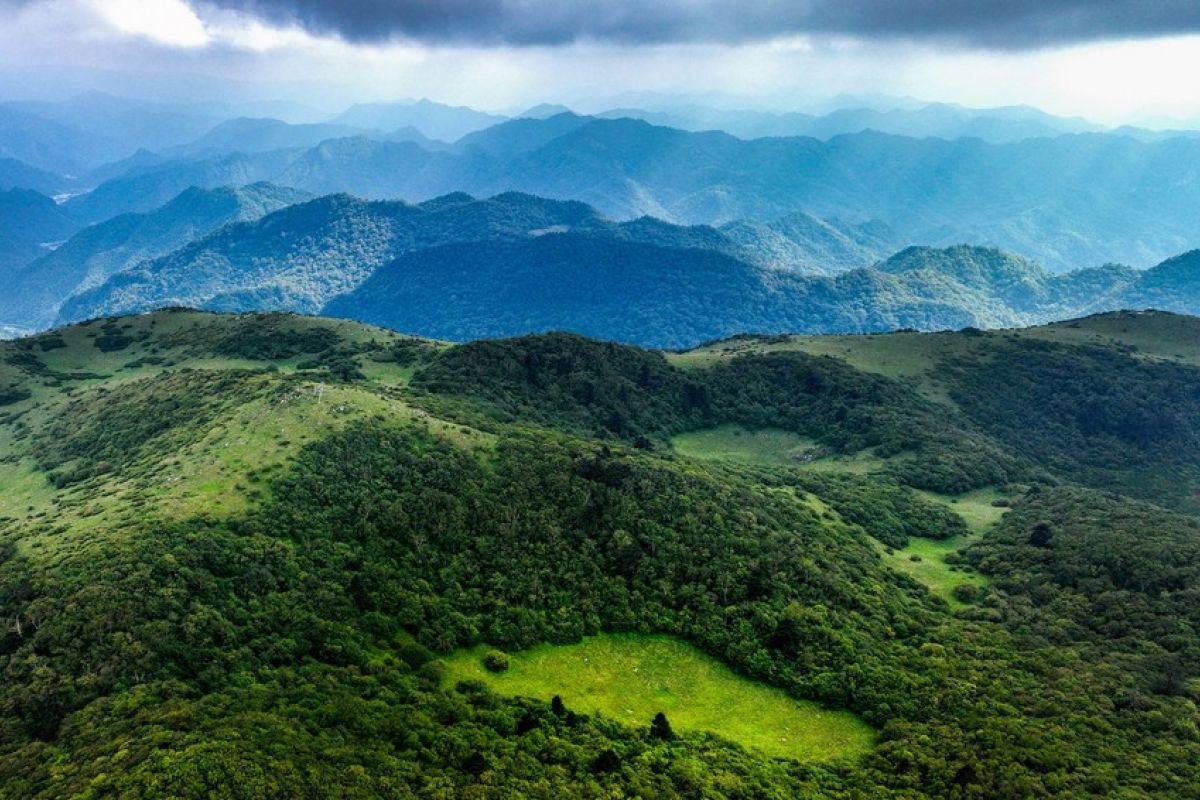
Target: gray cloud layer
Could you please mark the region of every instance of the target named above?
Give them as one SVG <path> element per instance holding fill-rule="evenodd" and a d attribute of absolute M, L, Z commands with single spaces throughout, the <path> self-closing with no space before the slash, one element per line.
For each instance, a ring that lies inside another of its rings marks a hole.
<path fill-rule="evenodd" d="M 560 44 L 587 39 L 625 43 L 706 42 L 745 42 L 792 34 L 838 34 L 877 39 L 908 39 L 1004 49 L 1024 49 L 1094 40 L 1140 38 L 1200 31 L 1200 3 L 1195 0 L 196 0 L 200 3 L 244 11 L 276 23 L 296 23 L 318 34 L 335 34 L 352 41 L 375 41 L 402 38 L 438 43 L 533 45 Z"/>

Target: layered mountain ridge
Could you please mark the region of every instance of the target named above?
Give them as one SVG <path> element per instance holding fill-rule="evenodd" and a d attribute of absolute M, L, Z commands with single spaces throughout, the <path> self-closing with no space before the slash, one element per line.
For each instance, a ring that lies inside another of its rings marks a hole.
<path fill-rule="evenodd" d="M 1179 257 L 1145 272 L 1114 265 L 1054 275 L 1032 261 L 992 248 L 957 246 L 950 248 L 910 247 L 882 260 L 872 254 L 885 234 L 874 228 L 838 228 L 826 222 L 792 216 L 771 225 L 679 226 L 649 218 L 614 222 L 587 205 L 509 193 L 482 200 L 460 193 L 414 205 L 331 195 L 225 228 L 169 254 L 123 271 L 65 301 L 57 319 L 67 321 L 180 305 L 228 311 L 279 310 L 331 314 L 431 336 L 458 340 L 560 329 L 653 346 L 680 347 L 741 332 L 864 332 L 910 328 L 1013 327 L 1106 310 L 1152 306 L 1187 313 L 1200 307 L 1195 256 Z M 833 241 L 845 260 L 860 258 L 859 266 L 819 276 L 806 272 L 803 260 L 788 260 L 787 249 L 807 251 L 817 261 Z"/>

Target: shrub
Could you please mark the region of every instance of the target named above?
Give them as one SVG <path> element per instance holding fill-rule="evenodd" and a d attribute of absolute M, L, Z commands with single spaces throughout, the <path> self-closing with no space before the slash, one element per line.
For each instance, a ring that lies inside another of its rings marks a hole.
<path fill-rule="evenodd" d="M 952 592 L 954 598 L 963 603 L 972 603 L 978 600 L 981 593 L 979 588 L 973 584 L 965 583 L 955 586 Z"/>
<path fill-rule="evenodd" d="M 497 673 L 504 672 L 509 668 L 510 664 L 508 656 L 501 651 L 492 649 L 488 651 L 483 657 L 483 661 L 484 665 L 489 671 Z"/>

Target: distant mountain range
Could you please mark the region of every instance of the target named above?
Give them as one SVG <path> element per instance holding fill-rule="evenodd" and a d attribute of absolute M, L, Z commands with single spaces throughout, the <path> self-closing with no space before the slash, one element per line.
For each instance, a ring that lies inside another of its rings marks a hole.
<path fill-rule="evenodd" d="M 58 247 L 22 269 L 13 269 L 6 282 L 6 291 L 0 295 L 0 323 L 27 330 L 48 327 L 57 315 L 61 303 L 74 294 L 101 284 L 113 275 L 145 260 L 162 256 L 231 222 L 251 220 L 309 198 L 305 192 L 263 184 L 254 184 L 240 189 L 189 189 L 164 206 L 150 213 L 121 215 L 83 230 Z"/>
<path fill-rule="evenodd" d="M 670 347 L 747 330 L 841 331 L 1019 325 L 1125 306 L 1197 311 L 1193 256 L 1171 257 L 1200 248 L 1200 138 L 1140 131 L 1090 132 L 1091 124 L 1023 108 L 980 110 L 924 104 L 833 111 L 823 115 L 734 112 L 689 105 L 582 116 L 545 104 L 512 119 L 426 101 L 355 106 L 331 121 L 295 124 L 271 118 L 223 117 L 213 108 L 125 101 L 100 95 L 69 103 L 0 103 L 0 269 L 10 290 L 0 300 L 0 325 L 6 332 L 175 303 L 229 310 L 272 308 L 341 314 L 437 336 L 466 339 L 566 326 L 605 337 Z"/>
<path fill-rule="evenodd" d="M 432 139 L 453 142 L 468 134 L 505 121 L 508 117 L 482 112 L 464 106 L 450 106 L 424 99 L 412 102 L 357 104 L 332 119 L 333 123 L 361 128 L 388 131 L 411 127 Z"/>
<path fill-rule="evenodd" d="M 588 234 L 615 247 L 630 242 L 677 253 L 718 255 L 734 263 L 760 270 L 801 272 L 818 263 L 825 272 L 870 264 L 892 247 L 883 226 L 865 229 L 798 215 L 763 225 L 739 223 L 720 230 L 705 226 L 677 226 L 651 218 L 616 223 L 584 204 L 509 193 L 480 201 L 462 193 L 447 195 L 415 206 L 395 201 L 368 201 L 336 194 L 285 209 L 253 223 L 230 226 L 165 257 L 122 272 L 104 284 L 69 299 L 60 316 L 71 319 L 171 304 L 243 310 L 270 307 L 315 313 L 335 296 L 354 290 L 383 265 L 407 254 L 453 244 L 493 245 L 567 234 Z M 591 264 L 594 253 L 581 261 L 585 268 Z M 28 270 L 32 282 L 39 264 Z M 157 216 L 171 215 L 170 205 Z"/>
<path fill-rule="evenodd" d="M 979 110 L 936 104 L 840 109 L 822 116 L 727 110 L 680 105 L 662 110 L 619 109 L 588 118 L 543 105 L 516 119 L 426 101 L 356 106 L 328 122 L 297 124 L 266 118 L 213 119 L 214 110 L 89 96 L 72 103 L 12 103 L 0 105 L 0 187 L 27 188 L 67 200 L 63 211 L 80 226 L 157 208 L 191 186 L 210 188 L 267 181 L 320 195 L 341 192 L 369 198 L 419 202 L 459 190 L 483 197 L 514 190 L 551 198 L 580 200 L 619 220 L 651 215 L 678 224 L 723 224 L 737 220 L 769 221 L 800 213 L 857 224 L 880 219 L 903 241 L 937 245 L 971 242 L 1015 251 L 1057 272 L 1113 261 L 1144 268 L 1200 244 L 1194 222 L 1200 212 L 1200 137 L 1122 128 L 1119 133 L 1087 132 L 1097 126 L 1023 107 Z M 722 132 L 682 130 L 713 127 L 749 136 L 790 134 L 746 140 Z M 652 125 L 628 114 L 679 127 Z"/>
<path fill-rule="evenodd" d="M 649 111 L 638 108 L 616 108 L 595 115 L 605 118 L 636 118 L 658 125 L 692 131 L 720 130 L 743 139 L 803 136 L 826 139 L 845 134 L 872 131 L 919 138 L 933 137 L 945 139 L 978 138 L 991 143 L 1000 144 L 1073 133 L 1102 132 L 1104 127 L 1079 118 L 1058 117 L 1027 106 L 974 109 L 952 104 L 930 103 L 913 108 L 905 107 L 882 110 L 868 107 L 841 108 L 825 114 L 718 109 L 699 105 L 685 105 L 659 111 Z"/>
<path fill-rule="evenodd" d="M 142 156 L 89 192 L 67 201 L 66 212 L 85 222 L 98 222 L 120 213 L 149 211 L 192 185 L 208 188 L 266 181 L 318 194 L 342 192 L 373 199 L 427 200 L 458 190 L 484 197 L 512 190 L 562 200 L 578 199 L 619 220 L 649 215 L 680 224 L 723 224 L 737 220 L 773 220 L 798 212 L 857 223 L 881 219 L 904 242 L 944 245 L 967 242 L 1000 247 L 1030 257 L 1056 272 L 1114 261 L 1145 268 L 1200 244 L 1195 220 L 1200 213 L 1200 140 L 1180 138 L 1148 143 L 1106 134 L 1083 134 L 994 146 L 975 139 L 918 139 L 867 132 L 840 136 L 825 142 L 810 138 L 779 138 L 744 141 L 722 133 L 691 133 L 628 119 L 604 120 L 562 114 L 544 119 L 522 118 L 467 135 L 451 149 L 426 147 L 415 141 L 388 141 L 366 135 L 325 140 L 314 146 L 176 158 Z"/>
<path fill-rule="evenodd" d="M 961 246 L 949 248 L 909 247 L 882 261 L 869 256 L 888 239 L 884 232 L 792 216 L 767 225 L 678 226 L 649 218 L 617 223 L 584 204 L 510 193 L 484 200 L 457 193 L 416 205 L 331 195 L 224 227 L 165 256 L 134 265 L 65 299 L 56 323 L 177 305 L 229 311 L 286 310 L 342 316 L 433 337 L 467 339 L 561 329 L 653 346 L 680 347 L 743 332 L 862 332 L 909 328 L 1011 327 L 1112 309 L 1153 307 L 1192 313 L 1200 309 L 1200 253 L 1190 253 L 1145 271 L 1114 265 L 1054 275 L 1032 261 L 992 248 Z M 845 259 L 870 258 L 834 276 L 806 274 L 802 267 L 780 268 L 779 251 L 819 252 L 836 245 Z M 34 267 L 62 269 L 67 257 L 45 258 Z"/>

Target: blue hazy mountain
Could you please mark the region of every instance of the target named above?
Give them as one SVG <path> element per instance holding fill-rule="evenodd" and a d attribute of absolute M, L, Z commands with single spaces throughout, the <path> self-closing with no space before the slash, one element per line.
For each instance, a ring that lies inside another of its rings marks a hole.
<path fill-rule="evenodd" d="M 740 219 L 775 220 L 797 211 L 854 224 L 881 219 L 902 241 L 946 245 L 965 241 L 996 246 L 1024 255 L 1057 272 L 1114 261 L 1145 268 L 1200 244 L 1195 222 L 1200 207 L 1200 141 L 1183 137 L 1148 143 L 1106 134 L 1077 134 L 994 146 L 977 139 L 918 139 L 870 132 L 841 135 L 827 141 L 803 137 L 744 140 L 719 132 L 693 133 L 628 119 L 604 120 L 559 114 L 551 118 L 513 120 L 466 137 L 451 152 L 430 150 L 412 142 L 390 142 L 361 137 L 329 140 L 311 148 L 170 162 L 101 184 L 92 195 L 71 201 L 77 213 L 93 222 L 119 212 L 149 210 L 190 185 L 211 186 L 267 180 L 317 193 L 345 192 L 370 198 L 420 201 L 458 190 L 487 196 L 512 190 L 559 199 L 578 199 L 617 219 L 648 215 L 682 224 L 723 224 Z"/>
<path fill-rule="evenodd" d="M 145 262 L 65 300 L 57 322 L 181 305 L 228 311 L 285 310 L 342 316 L 431 336 L 466 339 L 560 328 L 642 344 L 676 347 L 746 331 L 769 333 L 798 330 L 831 332 L 1017 326 L 1105 310 L 1153 305 L 1180 310 L 1200 310 L 1194 258 L 1170 261 L 1144 273 L 1118 264 L 1055 275 L 1033 261 L 993 248 L 958 246 L 950 248 L 910 247 L 875 263 L 853 263 L 890 240 L 879 226 L 849 227 L 794 215 L 766 225 L 680 226 L 650 218 L 618 222 L 583 204 L 510 193 L 484 200 L 457 193 L 416 205 L 332 195 L 282 209 L 256 221 L 230 225 L 161 258 Z M 804 271 L 808 259 L 820 263 L 834 244 L 844 244 L 846 269 L 829 276 Z M 781 263 L 778 238 L 787 238 L 792 252 L 812 251 L 797 263 Z"/>
<path fill-rule="evenodd" d="M 365 129 L 391 131 L 411 126 L 430 139 L 453 142 L 468 134 L 507 120 L 502 116 L 483 112 L 463 106 L 451 106 L 424 99 L 412 102 L 356 104 L 332 119 L 333 123 Z"/>
<path fill-rule="evenodd" d="M 164 159 L 151 155 L 138 159 L 122 174 L 105 181 L 91 191 L 72 198 L 64 204 L 66 211 L 82 223 L 89 224 L 103 221 L 124 213 L 142 213 L 161 206 L 190 187 L 213 188 L 224 186 L 242 186 L 262 182 L 270 182 L 305 151 L 302 147 L 292 150 L 277 150 L 264 153 L 218 155 L 199 159 Z"/>
<path fill-rule="evenodd" d="M 26 101 L 6 103 L 5 107 L 15 109 L 78 130 L 104 143 L 107 150 L 104 154 L 106 161 L 123 158 L 140 149 L 160 150 L 179 145 L 197 138 L 229 116 L 217 108 L 185 103 L 168 103 L 113 96 L 104 92 L 90 91 L 59 101 Z"/>
<path fill-rule="evenodd" d="M 116 157 L 119 146 L 116 142 L 67 124 L 45 118 L 11 105 L 0 105 L 0 158 L 16 159 L 39 169 L 60 174 L 78 175 Z"/>
<path fill-rule="evenodd" d="M 693 104 L 669 104 L 664 108 L 653 110 L 631 107 L 616 108 L 594 114 L 607 119 L 633 118 L 659 125 L 692 131 L 721 130 L 743 139 L 802 136 L 825 139 L 844 134 L 871 131 L 921 138 L 933 137 L 946 139 L 975 138 L 998 144 L 1073 133 L 1100 132 L 1104 128 L 1081 118 L 1055 116 L 1028 106 L 974 109 L 954 104 L 930 103 L 892 107 L 843 107 L 821 114 L 751 110 L 731 110 Z"/>
<path fill-rule="evenodd" d="M 121 215 L 82 230 L 52 251 L 20 269 L 12 270 L 6 281 L 6 290 L 0 298 L 0 323 L 10 328 L 41 329 L 52 323 L 62 302 L 73 294 L 101 284 L 113 275 L 146 260 L 165 255 L 232 222 L 253 220 L 286 206 L 309 199 L 306 193 L 265 184 L 254 184 L 243 188 L 188 189 L 165 205 L 149 213 Z"/>
<path fill-rule="evenodd" d="M 275 150 L 315 147 L 325 141 L 362 136 L 384 142 L 413 142 L 428 150 L 447 149 L 447 144 L 428 138 L 411 125 L 390 131 L 372 130 L 330 123 L 293 124 L 278 119 L 241 117 L 222 122 L 199 138 L 184 145 L 165 151 L 164 155 L 168 157 L 264 153 Z"/>
<path fill-rule="evenodd" d="M 61 101 L 14 101 L 0 104 L 0 157 L 12 157 L 46 170 L 78 177 L 107 163 L 127 158 L 140 149 L 163 150 L 195 139 L 222 121 L 223 117 L 215 110 L 192 105 L 163 103 L 118 97 L 98 92 L 89 92 Z"/>
<path fill-rule="evenodd" d="M 7 289 L 14 270 L 45 254 L 68 237 L 75 229 L 74 222 L 53 199 L 32 190 L 26 189 L 0 190 L 0 278 Z"/>
<path fill-rule="evenodd" d="M 42 194 L 51 195 L 57 194 L 71 185 L 72 181 L 52 172 L 35 167 L 13 158 L 0 158 L 0 189 L 11 189 L 16 188 L 31 189 Z"/>

